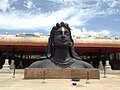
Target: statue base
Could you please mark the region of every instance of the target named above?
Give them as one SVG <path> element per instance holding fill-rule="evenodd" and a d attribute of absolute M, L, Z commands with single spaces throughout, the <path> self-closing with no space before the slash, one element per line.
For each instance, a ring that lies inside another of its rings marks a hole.
<path fill-rule="evenodd" d="M 86 68 L 74 69 L 69 68 L 71 69 L 65 68 L 66 69 L 60 68 L 26 68 L 24 72 L 24 79 L 70 79 L 74 78 L 85 79 L 100 79 L 100 76 L 99 69 L 89 68 L 90 69 Z"/>

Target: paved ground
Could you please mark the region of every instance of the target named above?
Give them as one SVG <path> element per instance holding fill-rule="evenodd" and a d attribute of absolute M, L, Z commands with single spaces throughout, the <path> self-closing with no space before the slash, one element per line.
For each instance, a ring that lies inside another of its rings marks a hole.
<path fill-rule="evenodd" d="M 24 75 L 23 70 L 16 70 L 18 71 L 14 79 L 12 76 L 13 76 L 12 74 L 12 70 L 11 73 L 7 73 L 0 71 L 0 90 L 120 90 L 120 71 L 117 71 L 117 75 L 116 73 L 114 74 L 115 73 L 110 74 L 110 72 L 107 76 L 107 78 L 103 78 L 103 74 L 101 72 L 101 76 L 100 80 L 90 80 L 90 84 L 86 84 L 86 80 L 85 79 L 81 79 L 77 86 L 73 86 L 72 83 L 73 82 L 69 79 L 48 79 L 44 80 L 40 79 L 28 80 L 24 80 Z"/>

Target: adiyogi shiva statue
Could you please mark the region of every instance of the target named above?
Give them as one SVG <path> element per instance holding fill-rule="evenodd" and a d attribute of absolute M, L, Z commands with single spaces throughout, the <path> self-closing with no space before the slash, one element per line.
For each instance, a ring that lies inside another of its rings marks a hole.
<path fill-rule="evenodd" d="M 92 68 L 94 67 L 90 64 L 86 62 L 82 61 L 75 51 L 74 48 L 74 42 L 71 35 L 71 29 L 67 23 L 61 22 L 62 23 L 57 23 L 56 26 L 53 27 L 50 33 L 50 35 L 47 46 L 47 59 L 41 61 L 37 61 L 33 63 L 28 67 L 30 68 Z"/>

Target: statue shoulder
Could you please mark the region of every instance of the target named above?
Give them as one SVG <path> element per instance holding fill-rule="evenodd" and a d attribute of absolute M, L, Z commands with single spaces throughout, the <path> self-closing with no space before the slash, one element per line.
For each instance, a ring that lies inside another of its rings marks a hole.
<path fill-rule="evenodd" d="M 92 68 L 94 67 L 90 64 L 84 61 L 80 60 L 76 60 L 75 63 L 81 68 Z"/>
<path fill-rule="evenodd" d="M 28 67 L 31 68 L 42 68 L 44 64 L 47 64 L 45 63 L 51 61 L 48 59 L 44 59 L 40 61 L 37 61 L 33 63 Z"/>
<path fill-rule="evenodd" d="M 93 66 L 91 64 L 84 61 L 83 61 L 85 68 L 93 68 Z"/>

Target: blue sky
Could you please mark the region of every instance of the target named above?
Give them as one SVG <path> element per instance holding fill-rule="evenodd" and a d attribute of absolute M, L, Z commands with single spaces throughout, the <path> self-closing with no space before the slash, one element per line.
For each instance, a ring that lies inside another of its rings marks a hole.
<path fill-rule="evenodd" d="M 108 35 L 111 37 L 116 36 L 120 36 L 120 0 L 0 0 L 0 34 L 7 32 L 10 34 L 14 34 L 26 32 L 24 33 L 43 33 L 44 35 L 48 35 L 52 27 L 58 22 L 64 21 L 70 25 L 72 29 L 72 33 L 79 36 L 83 37 L 87 37 L 88 35 L 97 36 L 101 36 Z"/>

